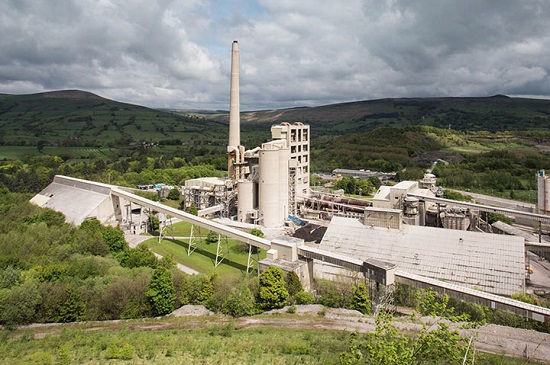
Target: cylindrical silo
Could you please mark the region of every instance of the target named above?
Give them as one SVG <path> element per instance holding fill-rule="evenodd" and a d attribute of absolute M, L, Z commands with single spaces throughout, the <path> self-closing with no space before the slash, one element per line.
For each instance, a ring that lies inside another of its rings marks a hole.
<path fill-rule="evenodd" d="M 279 181 L 279 217 L 281 225 L 288 216 L 289 208 L 289 167 L 290 151 L 287 147 L 279 150 L 279 175 L 278 173 Z"/>
<path fill-rule="evenodd" d="M 279 186 L 280 182 L 279 177 L 279 154 L 280 150 L 276 149 L 262 149 L 259 153 L 259 164 L 260 168 L 259 179 L 259 206 L 260 218 L 262 218 L 262 224 L 266 227 L 273 227 L 280 226 L 282 223 L 279 214 L 280 210 L 279 205 L 280 201 L 279 196 L 280 189 Z"/>
<path fill-rule="evenodd" d="M 238 209 L 237 213 L 238 217 L 238 221 L 243 222 L 247 222 L 247 213 L 253 210 L 253 182 L 248 180 L 239 180 L 237 188 L 238 190 Z"/>
<path fill-rule="evenodd" d="M 537 175 L 538 195 L 537 208 L 538 214 L 548 214 L 550 209 L 550 185 L 549 187 L 550 180 L 546 174 L 544 170 L 540 170 Z"/>

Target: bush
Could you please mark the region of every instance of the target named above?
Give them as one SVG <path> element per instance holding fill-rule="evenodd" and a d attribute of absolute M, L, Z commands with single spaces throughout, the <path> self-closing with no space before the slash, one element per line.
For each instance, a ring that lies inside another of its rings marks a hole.
<path fill-rule="evenodd" d="M 345 308 L 349 306 L 351 298 L 350 285 L 346 283 L 341 282 L 337 282 L 326 280 L 321 279 L 316 281 L 315 285 L 318 297 L 318 302 L 323 305 L 328 307 L 335 308 Z"/>
<path fill-rule="evenodd" d="M 290 296 L 294 296 L 297 293 L 303 290 L 300 280 L 298 276 L 295 272 L 291 271 L 289 272 L 288 272 L 285 279 L 286 281 L 286 288 Z"/>
<path fill-rule="evenodd" d="M 206 244 L 208 244 L 217 243 L 219 239 L 219 234 L 213 231 L 209 231 L 205 240 Z"/>
<path fill-rule="evenodd" d="M 178 188 L 174 188 L 172 189 L 171 189 L 167 196 L 167 199 L 172 200 L 179 200 L 181 196 L 181 194 Z"/>
<path fill-rule="evenodd" d="M 368 291 L 364 283 L 362 283 L 353 286 L 353 295 L 352 295 L 350 308 L 358 311 L 364 314 L 372 314 L 372 309 Z"/>
<path fill-rule="evenodd" d="M 112 343 L 107 347 L 105 355 L 106 359 L 131 360 L 134 356 L 134 348 L 131 344 L 125 343 L 124 344 Z"/>
<path fill-rule="evenodd" d="M 294 296 L 295 303 L 299 305 L 304 305 L 311 304 L 315 303 L 315 297 L 310 293 L 302 290 L 302 291 L 296 293 Z"/>
<path fill-rule="evenodd" d="M 152 278 L 147 290 L 146 295 L 153 308 L 154 314 L 161 315 L 167 314 L 173 311 L 176 298 L 175 290 L 170 271 L 161 266 L 156 268 L 153 272 Z"/>
<path fill-rule="evenodd" d="M 260 274 L 259 283 L 258 303 L 261 309 L 266 310 L 283 307 L 287 302 L 289 295 L 287 290 L 285 287 L 284 274 L 281 268 L 274 266 L 270 266 L 269 268 Z"/>
<path fill-rule="evenodd" d="M 231 293 L 224 304 L 222 309 L 222 313 L 230 315 L 234 317 L 240 317 L 246 315 L 251 315 L 255 313 L 255 303 L 252 294 L 249 289 L 246 281 L 243 280 Z"/>

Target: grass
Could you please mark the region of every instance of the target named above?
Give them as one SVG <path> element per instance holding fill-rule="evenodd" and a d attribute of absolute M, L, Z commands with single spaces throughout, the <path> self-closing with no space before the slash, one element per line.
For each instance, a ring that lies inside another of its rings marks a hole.
<path fill-rule="evenodd" d="M 224 258 L 221 264 L 215 268 L 217 247 L 217 243 L 206 244 L 206 237 L 208 231 L 202 229 L 200 232 L 194 231 L 194 237 L 202 237 L 202 243 L 198 243 L 194 252 L 188 256 L 189 240 L 181 237 L 190 237 L 191 224 L 186 222 L 180 222 L 173 225 L 173 230 L 167 229 L 165 238 L 158 244 L 158 237 L 145 242 L 152 251 L 163 256 L 171 255 L 176 262 L 208 275 L 217 273 L 223 276 L 233 276 L 240 277 L 242 273 L 246 273 L 248 257 L 248 246 L 235 240 L 222 238 L 222 243 L 221 248 Z M 265 250 L 260 250 L 259 255 L 260 259 L 265 258 L 266 254 Z M 258 257 L 254 255 L 255 260 Z"/>
<path fill-rule="evenodd" d="M 118 326 L 100 326 L 95 328 L 90 325 L 79 326 L 75 325 L 68 326 L 56 333 L 47 334 L 41 338 L 34 339 L 35 334 L 41 330 L 25 330 L 14 333 L 3 332 L 0 347 L 1 363 L 14 365 L 23 364 L 144 364 L 148 363 L 161 364 L 190 364 L 194 363 L 211 364 L 319 364 L 338 364 L 339 353 L 346 350 L 348 333 L 333 331 L 301 330 L 264 328 L 244 329 L 236 329 L 233 322 L 210 324 L 201 319 L 190 322 L 189 320 L 169 319 L 178 328 L 148 331 L 143 329 L 152 326 L 159 325 L 158 321 L 135 321 Z M 167 320 L 160 320 L 160 326 L 165 325 Z"/>
<path fill-rule="evenodd" d="M 163 318 L 100 323 L 96 322 L 37 328 L 26 328 L 13 331 L 0 331 L 0 364 L 18 365 L 23 364 L 156 364 L 163 365 L 200 363 L 205 364 L 339 364 L 339 355 L 348 349 L 349 332 L 343 331 L 270 327 L 239 328 L 237 322 L 216 316 L 193 318 Z M 476 352 L 476 363 L 509 365 L 525 363 L 525 359 Z"/>

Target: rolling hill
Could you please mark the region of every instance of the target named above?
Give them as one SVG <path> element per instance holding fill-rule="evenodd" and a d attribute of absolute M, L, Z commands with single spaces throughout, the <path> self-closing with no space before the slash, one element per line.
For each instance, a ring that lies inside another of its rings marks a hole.
<path fill-rule="evenodd" d="M 179 144 L 187 140 L 200 140 L 208 137 L 213 139 L 227 129 L 222 122 L 212 121 L 197 117 L 179 115 L 135 105 L 109 100 L 88 92 L 76 90 L 66 90 L 26 95 L 0 95 L 0 144 L 9 145 L 36 145 L 40 143 L 63 146 L 119 146 L 142 142 L 163 142 L 167 144 Z"/>
<path fill-rule="evenodd" d="M 224 146 L 227 134 L 228 113 L 216 111 L 189 111 L 157 110 L 107 99 L 88 92 L 76 90 L 66 90 L 27 95 L 14 95 L 0 94 L 0 145 L 112 146 L 117 147 L 149 142 L 168 144 L 202 143 Z M 278 123 L 284 121 L 308 123 L 312 125 L 313 138 L 325 136 L 342 136 L 366 132 L 382 126 L 396 127 L 424 125 L 461 131 L 486 131 L 490 132 L 528 130 L 542 131 L 550 129 L 550 100 L 515 98 L 498 95 L 491 97 L 467 98 L 425 98 L 385 99 L 344 103 L 325 106 L 242 112 L 241 116 L 244 141 L 246 145 L 257 145 L 269 137 L 269 129 L 258 124 Z"/>
<path fill-rule="evenodd" d="M 314 125 L 319 129 L 342 133 L 369 130 L 382 125 L 396 126 L 415 125 L 425 125 L 458 130 L 491 131 L 545 129 L 550 128 L 550 100 L 518 98 L 497 95 L 489 97 L 406 98 L 393 98 L 353 102 L 315 107 L 306 107 L 275 110 L 241 112 L 241 120 L 245 122 L 266 122 L 297 121 Z M 210 119 L 228 122 L 228 114 L 205 115 Z"/>

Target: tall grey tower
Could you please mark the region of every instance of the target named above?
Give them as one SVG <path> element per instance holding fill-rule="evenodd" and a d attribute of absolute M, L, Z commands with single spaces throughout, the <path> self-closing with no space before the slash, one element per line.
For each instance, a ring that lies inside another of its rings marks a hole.
<path fill-rule="evenodd" d="M 245 172 L 243 168 L 245 163 L 244 160 L 244 147 L 240 145 L 240 107 L 239 74 L 239 53 L 238 42 L 234 41 L 232 45 L 231 70 L 230 91 L 229 141 L 227 146 L 228 160 L 228 175 L 229 179 L 238 180 L 243 178 Z"/>
<path fill-rule="evenodd" d="M 239 78 L 240 77 L 239 53 L 238 42 L 234 41 L 232 45 L 231 70 L 230 91 L 230 114 L 229 119 L 230 123 L 229 136 L 229 147 L 237 148 L 240 144 L 240 101 Z"/>

